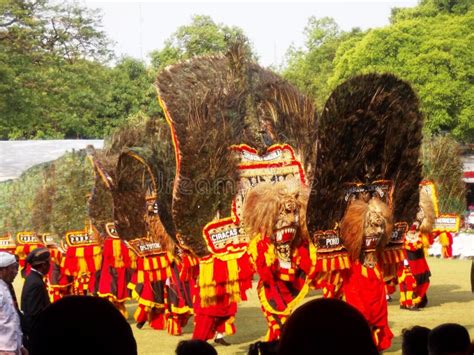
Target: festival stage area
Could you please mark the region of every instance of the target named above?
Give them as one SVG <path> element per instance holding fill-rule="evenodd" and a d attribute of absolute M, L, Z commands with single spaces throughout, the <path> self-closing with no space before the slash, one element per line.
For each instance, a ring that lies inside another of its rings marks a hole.
<path fill-rule="evenodd" d="M 389 322 L 395 337 L 391 348 L 383 354 L 401 354 L 401 329 L 417 325 L 427 326 L 431 328 L 442 323 L 453 322 L 463 324 L 469 331 L 472 339 L 474 339 L 474 295 L 471 291 L 470 278 L 471 260 L 463 259 L 446 260 L 430 257 L 428 261 L 432 272 L 431 285 L 428 292 L 429 302 L 428 307 L 419 311 L 408 311 L 399 309 L 399 294 L 395 292 L 393 300 L 389 305 Z M 257 341 L 264 336 L 266 329 L 265 321 L 254 289 L 248 293 L 249 301 L 241 303 L 236 318 L 237 333 L 233 336 L 225 338 L 234 345 L 226 347 L 220 346 L 215 347 L 219 354 L 246 354 L 249 344 Z M 184 330 L 184 335 L 179 337 L 170 336 L 164 331 L 157 331 L 145 326 L 142 330 L 138 330 L 135 326 L 132 316 L 137 304 L 130 301 L 128 308 L 130 315 L 129 320 L 136 338 L 140 355 L 148 355 L 173 354 L 179 340 L 190 339 L 192 334 L 192 321 Z M 15 286 L 18 298 L 20 299 L 21 285 L 20 277 L 15 280 Z M 320 292 L 313 292 L 304 300 L 307 301 L 320 296 Z"/>

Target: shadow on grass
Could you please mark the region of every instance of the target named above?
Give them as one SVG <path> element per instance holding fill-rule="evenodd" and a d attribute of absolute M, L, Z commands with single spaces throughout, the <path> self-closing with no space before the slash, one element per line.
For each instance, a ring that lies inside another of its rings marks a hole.
<path fill-rule="evenodd" d="M 445 285 L 431 285 L 428 290 L 428 307 L 433 307 L 438 306 L 444 304 L 456 302 L 455 303 L 471 302 L 473 300 L 474 296 L 472 292 L 464 290 L 460 291 L 461 287 L 459 285 L 451 284 L 447 284 Z"/>

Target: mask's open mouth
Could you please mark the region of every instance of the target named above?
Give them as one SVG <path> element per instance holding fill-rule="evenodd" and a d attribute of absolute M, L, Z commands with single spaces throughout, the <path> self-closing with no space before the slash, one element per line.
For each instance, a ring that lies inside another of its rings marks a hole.
<path fill-rule="evenodd" d="M 365 243 L 363 248 L 366 249 L 375 249 L 377 246 L 379 239 L 380 239 L 379 236 L 366 236 L 364 242 Z"/>
<path fill-rule="evenodd" d="M 296 234 L 296 228 L 292 227 L 285 227 L 275 231 L 275 242 L 278 243 L 284 243 L 293 240 Z"/>

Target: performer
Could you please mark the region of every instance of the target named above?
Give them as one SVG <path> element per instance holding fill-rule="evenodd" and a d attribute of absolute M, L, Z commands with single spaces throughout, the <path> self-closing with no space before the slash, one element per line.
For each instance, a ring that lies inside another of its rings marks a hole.
<path fill-rule="evenodd" d="M 23 231 L 25 232 L 18 232 L 16 238 L 16 249 L 15 253 L 19 260 L 20 270 L 20 274 L 23 279 L 25 279 L 29 273 L 31 265 L 26 262 L 26 259 L 30 252 L 31 252 L 37 248 L 44 247 L 43 243 L 35 232 Z"/>
<path fill-rule="evenodd" d="M 48 249 L 50 253 L 50 269 L 47 276 L 48 282 L 48 289 L 51 302 L 55 302 L 65 296 L 72 294 L 72 277 L 65 275 L 64 271 L 61 267 L 62 261 L 64 257 L 66 247 L 63 239 L 58 247 L 51 235 L 44 234 L 42 238 L 44 244 Z"/>
<path fill-rule="evenodd" d="M 266 319 L 268 327 L 266 342 L 279 339 L 282 327 L 294 308 L 306 294 L 308 289 L 306 278 L 312 268 L 312 264 L 309 254 L 309 247 L 308 242 L 303 235 L 300 226 L 300 221 L 304 221 L 305 207 L 305 194 L 303 185 L 295 179 L 291 179 L 274 183 L 262 183 L 249 190 L 245 199 L 244 212 L 244 223 L 248 230 L 249 235 L 255 236 L 248 249 L 260 278 L 257 288 L 262 310 Z"/>
<path fill-rule="evenodd" d="M 236 330 L 234 322 L 237 309 L 237 302 L 241 300 L 247 300 L 246 292 L 251 286 L 251 280 L 252 270 L 247 252 L 229 253 L 227 254 L 228 260 L 222 259 L 211 254 L 211 255 L 199 259 L 199 274 L 194 291 L 194 300 L 193 304 L 195 313 L 193 339 L 208 340 L 214 338 L 214 343 L 226 346 L 231 345 L 224 338 L 225 335 L 231 335 L 235 334 Z"/>
<path fill-rule="evenodd" d="M 452 234 L 448 231 L 444 231 L 439 233 L 438 238 L 440 245 L 441 243 L 442 251 L 442 257 L 446 259 L 451 259 L 453 255 L 452 244 L 453 246 L 453 238 Z"/>
<path fill-rule="evenodd" d="M 179 245 L 175 245 L 174 259 L 171 268 L 171 276 L 167 279 L 166 286 L 166 310 L 167 330 L 170 335 L 182 335 L 182 327 L 187 324 L 189 319 L 193 314 L 193 304 L 192 293 L 199 270 L 198 259 L 189 251 Z"/>
<path fill-rule="evenodd" d="M 417 229 L 416 224 L 413 224 L 406 236 L 404 245 L 405 245 L 406 256 L 412 273 L 416 281 L 416 285 L 415 292 L 419 298 L 419 301 L 415 302 L 416 307 L 422 308 L 426 306 L 428 300 L 426 294 L 429 286 L 431 273 L 425 256 L 423 240 L 421 234 Z"/>
<path fill-rule="evenodd" d="M 65 238 L 67 246 L 66 253 L 62 259 L 61 268 L 66 276 L 72 278 L 73 286 L 72 294 L 79 295 L 96 295 L 102 262 L 102 249 L 95 236 L 91 233 L 89 229 L 85 228 L 84 230 L 67 232 Z"/>
<path fill-rule="evenodd" d="M 136 260 L 136 269 L 128 286 L 132 293 L 132 298 L 138 302 L 138 306 L 134 314 L 134 318 L 138 329 L 142 328 L 148 320 L 151 327 L 158 330 L 165 330 L 165 284 L 166 280 L 171 274 L 170 268 L 172 257 L 167 253 L 163 253 L 159 255 L 141 256 L 137 255 Z"/>
<path fill-rule="evenodd" d="M 435 184 L 431 181 L 427 180 L 420 181 L 420 194 L 419 209 L 416 218 L 417 222 L 416 226 L 420 233 L 420 237 L 422 241 L 424 250 L 425 257 L 429 255 L 428 250 L 433 243 L 435 238 L 433 227 L 435 222 L 435 218 L 439 216 L 439 210 L 437 192 Z"/>
<path fill-rule="evenodd" d="M 107 236 L 104 241 L 103 246 L 103 261 L 97 294 L 100 297 L 107 298 L 123 315 L 127 320 L 128 314 L 125 304 L 126 300 L 131 300 L 128 287 L 133 272 L 132 267 L 135 262 L 135 255 L 117 235 L 113 223 L 106 224 Z"/>
<path fill-rule="evenodd" d="M 318 122 L 318 151 L 307 212 L 308 228 L 312 241 L 318 246 L 320 238 L 324 240 L 330 231 L 335 236 L 329 240 L 333 246 L 339 245 L 339 237 L 349 259 L 347 264 L 337 266 L 337 260 L 326 256 L 328 271 L 316 269 L 315 277 L 319 279 L 322 272 L 331 273 L 338 271 L 342 278 L 342 288 L 346 301 L 358 309 L 368 321 L 378 350 L 382 351 L 390 347 L 393 335 L 389 327 L 385 286 L 384 280 L 396 275 L 396 269 L 392 264 L 400 263 L 398 250 L 392 253 L 398 257 L 385 256 L 387 243 L 391 240 L 394 222 L 404 222 L 411 224 L 414 219 L 418 203 L 418 186 L 421 180 L 421 167 L 419 163 L 421 140 L 422 117 L 416 95 L 408 84 L 389 74 L 368 74 L 349 79 L 334 90 L 327 101 Z M 317 265 L 320 259 L 318 247 Z M 337 248 L 334 253 L 342 253 Z"/>
<path fill-rule="evenodd" d="M 420 182 L 419 197 L 419 206 L 415 221 L 406 235 L 405 247 L 408 263 L 417 283 L 416 292 L 417 296 L 422 300 L 416 305 L 421 308 L 425 307 L 428 301 L 427 295 L 427 291 L 429 287 L 431 273 L 426 258 L 426 241 L 432 238 L 432 231 L 436 213 L 436 200 L 432 196 L 432 183 L 424 181 Z"/>
<path fill-rule="evenodd" d="M 375 197 L 370 199 L 368 203 L 360 200 L 356 200 L 350 203 L 341 222 L 341 237 L 350 257 L 351 263 L 350 269 L 343 274 L 343 290 L 346 302 L 354 306 L 364 315 L 372 329 L 375 341 L 379 349 L 386 349 L 390 347 L 393 335 L 388 323 L 388 316 L 385 284 L 377 250 L 386 244 L 392 232 L 392 220 L 391 211 L 385 203 Z"/>
<path fill-rule="evenodd" d="M 403 262 L 403 265 L 399 270 L 397 274 L 398 282 L 400 289 L 400 308 L 403 309 L 414 310 L 418 310 L 417 304 L 422 300 L 418 297 L 417 297 L 415 292 L 416 288 L 416 281 L 411 271 L 407 260 L 405 259 Z"/>
<path fill-rule="evenodd" d="M 237 302 L 230 302 L 226 299 L 224 299 L 215 305 L 201 307 L 200 288 L 196 287 L 194 294 L 195 300 L 193 304 L 195 316 L 194 321 L 194 329 L 192 339 L 208 340 L 214 338 L 214 343 L 226 346 L 232 345 L 224 339 L 224 335 L 231 335 L 235 334 L 236 330 L 234 323 L 237 310 Z"/>

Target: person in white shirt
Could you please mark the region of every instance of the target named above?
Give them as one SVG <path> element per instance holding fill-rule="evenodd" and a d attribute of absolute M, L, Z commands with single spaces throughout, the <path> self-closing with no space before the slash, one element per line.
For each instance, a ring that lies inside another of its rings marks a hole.
<path fill-rule="evenodd" d="M 28 353 L 22 344 L 22 333 L 20 323 L 20 316 L 13 293 L 12 283 L 18 273 L 18 264 L 14 255 L 9 253 L 0 251 L 0 355 L 27 355 Z"/>

